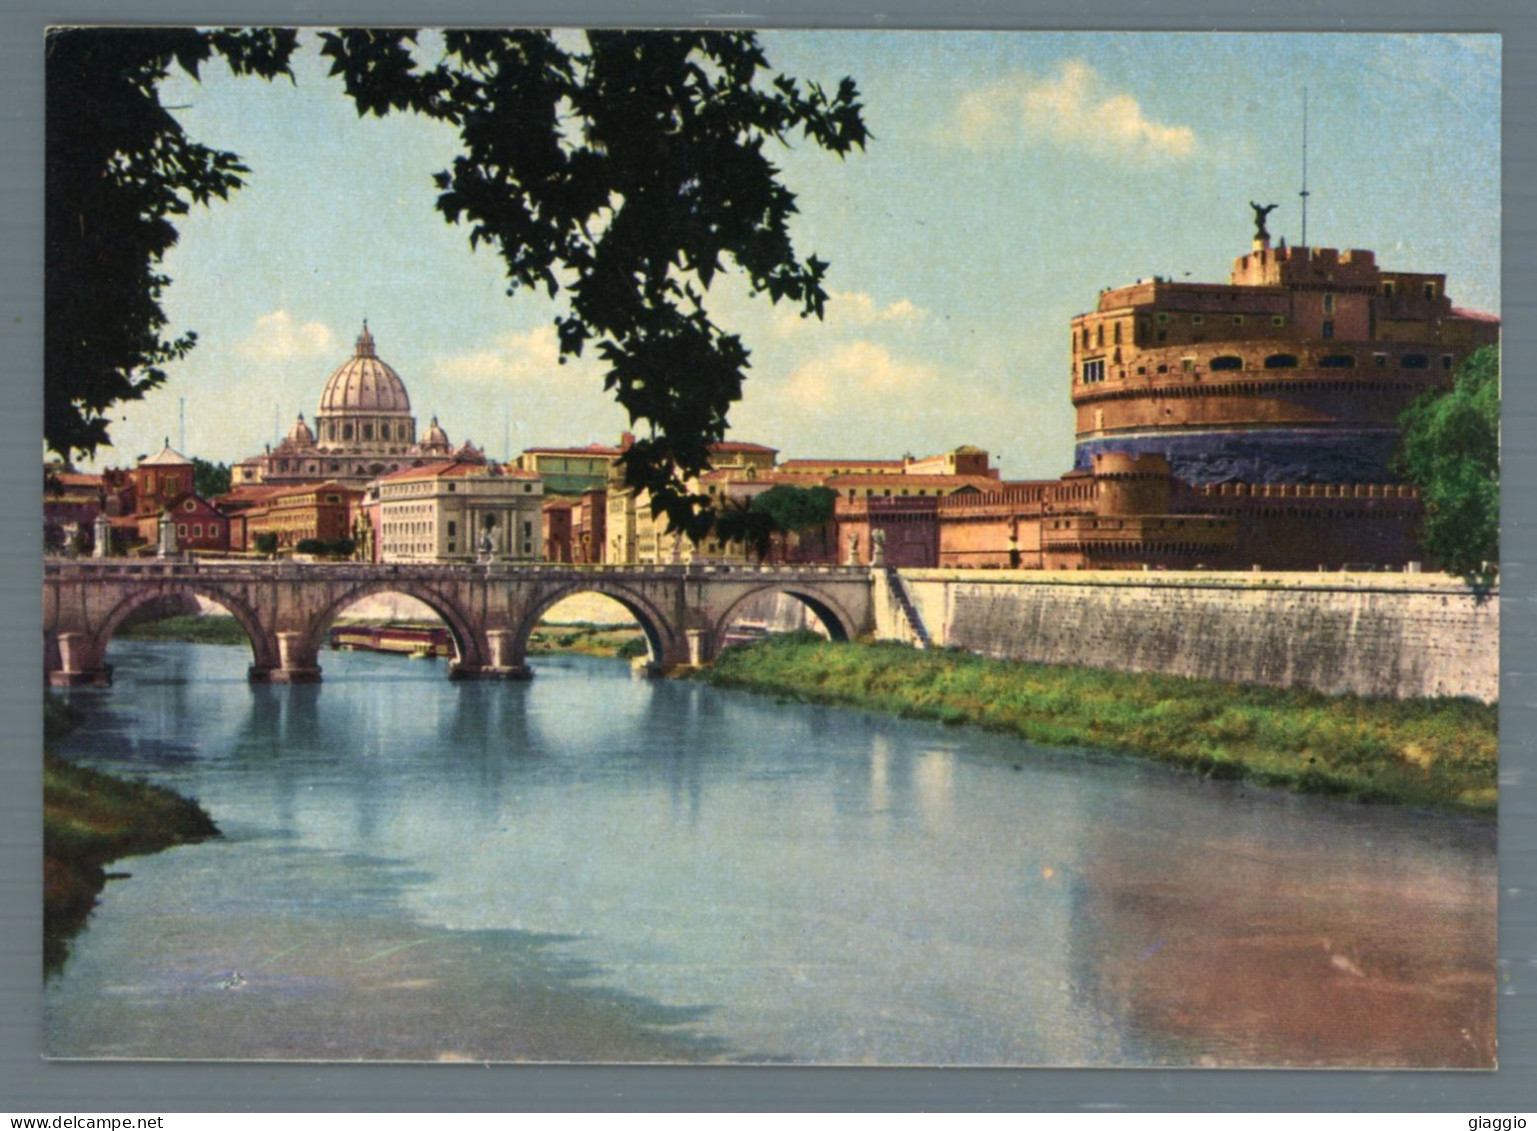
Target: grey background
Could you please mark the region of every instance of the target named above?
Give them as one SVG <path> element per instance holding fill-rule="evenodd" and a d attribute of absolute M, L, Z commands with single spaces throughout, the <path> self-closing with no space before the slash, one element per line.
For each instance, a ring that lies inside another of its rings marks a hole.
<path fill-rule="evenodd" d="M 1463 7 L 1427 0 L 1351 0 L 1286 6 L 1184 0 L 1152 6 L 1137 0 L 1076 0 L 1031 6 L 962 0 L 798 0 L 741 10 L 673 0 L 576 0 L 572 2 L 351 0 L 328 3 L 141 0 L 125 5 L 95 0 L 0 0 L 0 389 L 0 825 L 0 1112 L 348 1110 L 1116 1110 L 1267 1110 L 1508 1112 L 1537 1110 L 1537 839 L 1530 777 L 1537 768 L 1537 629 L 1533 568 L 1537 563 L 1537 398 L 1531 376 L 1537 279 L 1533 266 L 1537 172 L 1537 7 L 1528 0 L 1476 0 Z M 47 1063 L 40 1060 L 40 521 L 42 294 L 43 28 L 50 23 L 154 23 L 218 24 L 483 24 L 778 27 L 823 27 L 1502 32 L 1504 37 L 1504 529 L 1499 1070 L 1495 1073 L 523 1067 L 115 1063 Z"/>

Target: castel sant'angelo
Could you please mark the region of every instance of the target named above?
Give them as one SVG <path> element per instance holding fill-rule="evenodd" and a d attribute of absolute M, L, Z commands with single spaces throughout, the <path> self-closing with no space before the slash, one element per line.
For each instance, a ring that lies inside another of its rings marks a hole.
<path fill-rule="evenodd" d="M 1427 390 L 1449 387 L 1455 370 L 1473 350 L 1498 341 L 1500 319 L 1454 306 L 1443 275 L 1381 270 L 1372 251 L 1273 245 L 1264 221 L 1269 209 L 1254 205 L 1256 229 L 1251 250 L 1236 260 L 1227 285 L 1152 278 L 1101 292 L 1096 309 L 1071 320 L 1072 399 L 1076 412 L 1076 466 L 1059 481 L 1000 484 L 998 492 L 957 494 L 940 502 L 941 564 L 1035 568 L 1126 568 L 1139 566 L 1310 569 L 1358 564 L 1401 568 L 1420 557 L 1415 535 L 1419 501 L 1391 469 L 1401 413 Z"/>

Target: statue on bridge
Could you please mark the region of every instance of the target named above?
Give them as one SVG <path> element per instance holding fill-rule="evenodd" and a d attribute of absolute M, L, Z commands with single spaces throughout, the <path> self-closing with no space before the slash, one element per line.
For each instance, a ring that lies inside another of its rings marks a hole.
<path fill-rule="evenodd" d="M 852 566 L 857 566 L 859 563 L 859 536 L 857 532 L 851 531 L 848 538 L 848 544 L 845 565 Z"/>

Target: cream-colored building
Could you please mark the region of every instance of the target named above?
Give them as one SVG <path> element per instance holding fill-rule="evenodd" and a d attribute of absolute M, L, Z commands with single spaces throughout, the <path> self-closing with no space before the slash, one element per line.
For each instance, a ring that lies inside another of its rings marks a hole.
<path fill-rule="evenodd" d="M 653 515 L 648 493 L 636 491 L 624 485 L 622 467 L 616 464 L 610 477 L 607 501 L 605 561 L 612 564 L 667 564 L 703 561 L 746 560 L 741 549 L 709 541 L 697 547 L 684 535 L 669 532 L 665 514 Z M 729 473 L 734 480 L 750 481 L 773 470 L 778 450 L 750 442 L 723 441 L 710 444 L 710 473 L 684 482 L 685 491 L 702 494 L 705 479 L 720 481 L 720 473 Z M 732 493 L 749 499 L 753 492 L 749 489 Z"/>
<path fill-rule="evenodd" d="M 439 462 L 386 475 L 377 481 L 379 543 L 382 562 L 471 562 L 479 560 L 526 562 L 542 560 L 542 482 L 538 474 L 504 466 L 459 462 Z"/>

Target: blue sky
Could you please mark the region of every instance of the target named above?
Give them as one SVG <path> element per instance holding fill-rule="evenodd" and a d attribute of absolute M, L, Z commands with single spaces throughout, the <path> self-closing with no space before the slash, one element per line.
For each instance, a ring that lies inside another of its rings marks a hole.
<path fill-rule="evenodd" d="M 828 319 L 806 322 L 729 282 L 715 284 L 711 312 L 745 339 L 754 362 L 731 436 L 777 446 L 784 457 L 924 455 L 970 442 L 995 453 L 1007 478 L 1054 477 L 1071 467 L 1068 319 L 1094 305 L 1099 289 L 1153 274 L 1222 282 L 1252 235 L 1250 200 L 1279 204 L 1270 231 L 1300 243 L 1301 99 L 1309 88 L 1309 243 L 1374 249 L 1386 268 L 1445 272 L 1457 304 L 1499 313 L 1500 40 L 1493 36 L 862 32 L 766 32 L 762 38 L 775 68 L 830 84 L 849 74 L 859 82 L 873 139 L 867 151 L 842 161 L 810 148 L 782 151 L 780 165 L 799 200 L 798 249 L 832 261 Z M 451 129 L 406 117 L 360 120 L 307 38 L 293 84 L 231 79 L 218 67 L 162 92 L 193 137 L 240 153 L 252 171 L 241 193 L 187 218 L 165 268 L 173 280 L 165 299 L 172 331 L 197 330 L 201 342 L 160 391 L 122 410 L 96 466 L 123 465 L 179 435 L 179 401 L 185 399 L 187 453 L 225 462 L 258 452 L 302 412 L 311 420 L 327 375 L 348 357 L 365 313 L 381 354 L 405 379 L 421 428 L 435 413 L 455 443 L 470 437 L 498 459 L 527 446 L 613 441 L 627 423 L 591 363 L 557 366 L 551 320 L 557 309 L 542 295 L 505 296 L 500 260 L 436 214 L 431 178 L 456 152 Z"/>

